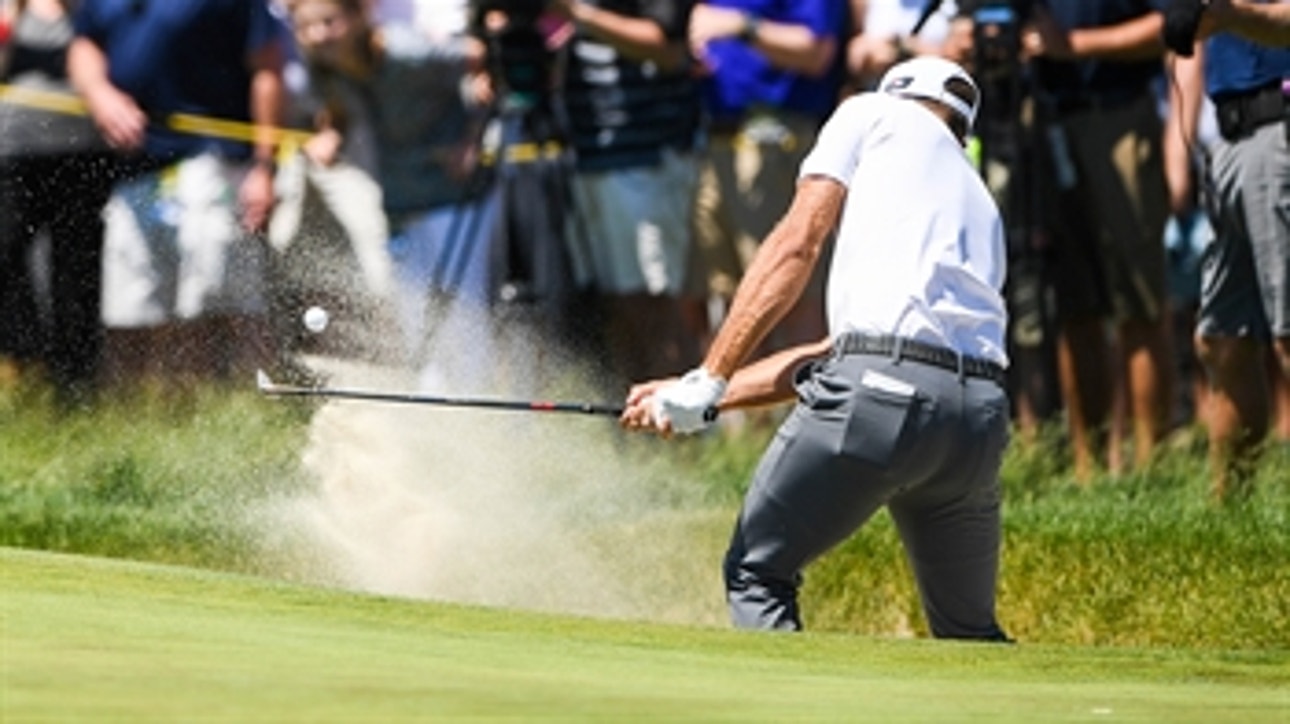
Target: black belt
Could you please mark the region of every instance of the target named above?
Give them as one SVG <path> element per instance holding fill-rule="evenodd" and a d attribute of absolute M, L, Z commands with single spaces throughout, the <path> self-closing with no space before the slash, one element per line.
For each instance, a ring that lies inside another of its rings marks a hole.
<path fill-rule="evenodd" d="M 1000 364 L 980 358 L 960 354 L 950 349 L 909 339 L 888 335 L 877 336 L 849 333 L 841 336 L 834 342 L 834 351 L 838 354 L 874 355 L 891 357 L 897 360 L 907 359 L 938 367 L 967 376 L 991 380 L 1004 387 L 1006 383 L 1006 371 Z"/>
<path fill-rule="evenodd" d="M 1257 129 L 1267 124 L 1285 119 L 1287 112 L 1287 103 L 1279 80 L 1277 83 L 1260 89 L 1236 95 L 1229 96 L 1215 100 L 1215 109 L 1220 133 L 1224 139 L 1230 142 L 1249 136 Z"/>

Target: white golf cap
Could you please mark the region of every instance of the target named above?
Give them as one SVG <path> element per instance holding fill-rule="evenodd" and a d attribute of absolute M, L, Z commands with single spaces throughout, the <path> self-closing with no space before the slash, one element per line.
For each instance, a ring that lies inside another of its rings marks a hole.
<path fill-rule="evenodd" d="M 950 60 L 934 56 L 920 56 L 894 65 L 883 76 L 878 86 L 881 92 L 899 96 L 929 99 L 942 103 L 955 111 L 968 121 L 969 128 L 973 123 L 980 103 L 980 93 L 976 84 L 964 69 Z M 947 82 L 956 77 L 973 87 L 976 102 L 970 104 L 948 90 L 946 86 Z"/>

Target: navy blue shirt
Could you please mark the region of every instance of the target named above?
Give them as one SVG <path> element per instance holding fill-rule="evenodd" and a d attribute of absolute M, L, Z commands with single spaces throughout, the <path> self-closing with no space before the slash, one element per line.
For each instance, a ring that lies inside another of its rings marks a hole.
<path fill-rule="evenodd" d="M 97 0 L 83 3 L 74 18 L 75 32 L 96 44 L 107 56 L 110 83 L 132 97 L 147 114 L 157 119 L 173 113 L 185 113 L 243 122 L 250 121 L 250 91 L 252 72 L 247 64 L 250 54 L 284 38 L 285 27 L 270 14 L 266 0 Z M 245 158 L 251 153 L 249 144 L 180 134 L 155 123 L 149 126 L 144 151 L 159 157 L 184 157 L 211 150 L 232 158 Z"/>
<path fill-rule="evenodd" d="M 1206 43 L 1205 67 L 1207 91 L 1211 98 L 1219 100 L 1226 96 L 1259 89 L 1290 79 L 1290 49 L 1265 47 L 1231 34 L 1221 33 L 1213 36 Z"/>
<path fill-rule="evenodd" d="M 699 124 L 700 99 L 689 69 L 665 71 L 652 64 L 632 60 L 588 34 L 578 33 L 572 40 L 565 82 L 565 100 L 579 167 L 584 170 L 622 169 L 659 163 L 663 148 L 683 150 L 691 147 Z M 670 41 L 684 43 L 693 0 L 592 0 L 595 5 L 624 16 L 649 19 L 657 24 Z"/>
<path fill-rule="evenodd" d="M 1057 98 L 1077 99 L 1090 96 L 1118 100 L 1127 100 L 1149 92 L 1149 86 L 1162 72 L 1162 60 L 1158 58 L 1127 62 L 1096 60 L 1058 61 L 1042 58 L 1035 61 L 1036 78 L 1041 89 Z M 1151 11 L 1163 11 L 1169 0 L 1047 0 L 1045 4 L 1059 27 L 1069 30 L 1104 27 L 1135 19 Z"/>

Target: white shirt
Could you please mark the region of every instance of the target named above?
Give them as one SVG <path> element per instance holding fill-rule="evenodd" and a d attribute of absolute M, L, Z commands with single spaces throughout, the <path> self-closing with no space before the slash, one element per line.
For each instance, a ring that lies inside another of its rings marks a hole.
<path fill-rule="evenodd" d="M 927 0 L 868 0 L 864 22 L 864 34 L 876 37 L 912 37 L 912 32 L 927 5 Z M 927 42 L 937 44 L 942 43 L 948 34 L 950 22 L 957 12 L 957 4 L 952 0 L 946 0 L 929 18 L 918 34 L 918 38 Z"/>
<path fill-rule="evenodd" d="M 844 332 L 900 335 L 1007 365 L 1005 346 L 1006 308 L 1001 292 L 1007 266 L 1003 224 L 996 203 L 948 126 L 918 101 L 879 93 L 866 93 L 844 100 L 821 130 L 815 146 L 801 165 L 800 176 L 820 175 L 837 180 L 848 189 L 830 269 L 826 300 L 830 335 L 835 339 Z"/>

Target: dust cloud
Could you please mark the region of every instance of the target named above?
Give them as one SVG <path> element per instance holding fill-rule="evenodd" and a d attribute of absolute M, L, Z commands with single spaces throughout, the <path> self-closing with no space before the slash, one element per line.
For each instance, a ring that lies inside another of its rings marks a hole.
<path fill-rule="evenodd" d="M 519 412 L 331 401 L 315 410 L 301 462 L 310 486 L 271 504 L 263 540 L 292 578 L 372 593 L 572 614 L 682 623 L 725 624 L 725 615 L 718 570 L 732 511 L 696 503 L 700 483 L 671 461 L 670 442 L 651 439 L 625 439 L 612 419 L 571 414 Z M 409 384 L 424 391 L 429 379 L 443 376 L 423 370 L 418 381 L 350 369 L 330 376 L 329 385 L 407 390 Z"/>

